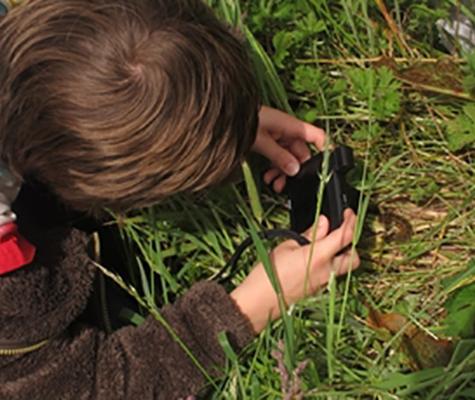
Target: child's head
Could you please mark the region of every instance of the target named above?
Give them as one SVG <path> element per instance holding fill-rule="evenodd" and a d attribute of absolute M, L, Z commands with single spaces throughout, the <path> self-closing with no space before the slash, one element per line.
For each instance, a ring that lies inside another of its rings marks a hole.
<path fill-rule="evenodd" d="M 47 185 L 67 204 L 76 209 L 96 212 L 104 207 L 120 211 L 151 204 L 176 192 L 195 191 L 220 181 L 237 165 L 253 143 L 257 125 L 258 95 L 249 60 L 244 47 L 200 0 L 30 0 L 0 21 L 0 155 L 14 173 L 22 177 L 31 176 Z"/>

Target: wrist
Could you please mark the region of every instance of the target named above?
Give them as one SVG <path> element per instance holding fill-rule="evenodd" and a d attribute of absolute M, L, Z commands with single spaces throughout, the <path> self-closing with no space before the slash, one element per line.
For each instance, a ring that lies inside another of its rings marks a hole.
<path fill-rule="evenodd" d="M 235 302 L 243 315 L 247 317 L 252 326 L 255 333 L 258 334 L 265 328 L 270 321 L 280 317 L 280 312 L 277 297 L 267 277 L 265 277 L 265 284 L 258 287 L 252 284 L 253 280 L 247 279 L 230 293 L 231 297 Z"/>

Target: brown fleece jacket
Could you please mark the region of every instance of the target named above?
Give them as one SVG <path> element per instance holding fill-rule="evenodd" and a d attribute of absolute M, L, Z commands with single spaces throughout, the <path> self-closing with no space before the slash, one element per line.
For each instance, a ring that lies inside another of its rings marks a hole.
<path fill-rule="evenodd" d="M 150 317 L 139 327 L 125 327 L 108 336 L 96 328 L 74 322 L 85 307 L 91 291 L 95 270 L 86 253 L 86 234 L 68 228 L 56 229 L 27 233 L 27 238 L 37 246 L 37 254 L 32 264 L 12 273 L 0 277 L 0 348 L 36 343 L 49 338 L 49 343 L 37 350 L 20 356 L 0 356 L 0 400 L 107 399 L 178 399 L 195 393 L 207 382 L 182 349 L 156 320 Z M 224 362 L 224 355 L 217 341 L 217 334 L 224 330 L 237 352 L 253 338 L 252 327 L 222 287 L 212 282 L 201 282 L 194 286 L 172 306 L 166 306 L 160 311 L 199 361 L 210 373 L 215 374 Z"/>

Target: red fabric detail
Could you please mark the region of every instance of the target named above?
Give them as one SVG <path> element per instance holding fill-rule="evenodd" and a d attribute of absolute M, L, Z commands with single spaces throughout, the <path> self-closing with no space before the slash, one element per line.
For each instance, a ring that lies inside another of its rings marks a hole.
<path fill-rule="evenodd" d="M 11 272 L 31 263 L 35 255 L 36 250 L 35 247 L 19 234 L 17 227 L 15 223 L 8 223 L 0 227 L 0 275 L 2 275 Z"/>

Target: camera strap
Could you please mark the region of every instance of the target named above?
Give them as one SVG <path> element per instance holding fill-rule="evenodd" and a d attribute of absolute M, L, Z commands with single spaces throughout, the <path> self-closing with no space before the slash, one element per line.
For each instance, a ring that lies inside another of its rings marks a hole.
<path fill-rule="evenodd" d="M 238 261 L 246 249 L 253 244 L 254 241 L 252 237 L 248 237 L 238 246 L 232 256 L 223 268 L 214 275 L 213 279 L 218 280 L 219 283 L 223 283 L 227 281 L 232 277 L 233 273 L 236 269 Z M 310 244 L 310 242 L 307 238 L 292 230 L 288 229 L 273 229 L 267 230 L 258 233 L 260 239 L 268 240 L 280 238 L 283 239 L 290 239 L 296 241 L 299 245 L 304 246 Z M 227 277 L 221 277 L 227 270 L 228 272 Z"/>

